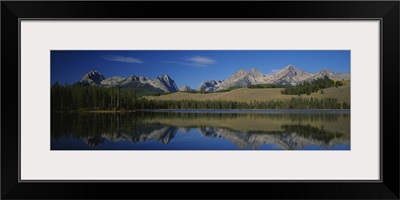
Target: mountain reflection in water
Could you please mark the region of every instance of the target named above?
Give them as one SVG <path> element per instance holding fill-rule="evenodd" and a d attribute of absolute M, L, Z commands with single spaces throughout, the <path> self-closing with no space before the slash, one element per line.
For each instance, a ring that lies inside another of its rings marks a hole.
<path fill-rule="evenodd" d="M 277 149 L 290 150 L 312 149 L 325 150 L 335 149 L 350 150 L 350 113 L 303 113 L 299 113 L 258 113 L 204 112 L 145 112 L 102 114 L 89 113 L 83 114 L 52 113 L 51 130 L 51 150 L 58 150 L 181 150 L 235 150 L 254 149 L 273 150 Z"/>

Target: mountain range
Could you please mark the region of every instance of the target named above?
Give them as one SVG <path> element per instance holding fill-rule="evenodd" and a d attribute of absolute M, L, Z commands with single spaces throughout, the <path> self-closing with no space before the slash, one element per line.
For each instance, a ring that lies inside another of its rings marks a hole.
<path fill-rule="evenodd" d="M 326 74 L 330 79 L 339 80 L 350 80 L 350 73 L 338 73 L 328 70 L 322 70 L 316 73 L 312 73 L 306 72 L 291 65 L 288 66 L 274 74 L 263 74 L 258 69 L 254 68 L 249 71 L 243 69 L 236 72 L 226 80 L 210 80 L 202 82 L 197 89 L 199 91 L 207 91 L 211 92 L 236 87 L 245 87 L 250 85 L 265 84 L 296 85 L 307 81 L 311 81 L 318 78 L 323 78 Z M 114 76 L 106 79 L 103 75 L 96 71 L 92 71 L 82 77 L 84 78 L 78 83 L 85 86 L 94 86 L 113 87 L 118 86 L 122 88 L 133 88 L 140 91 L 145 91 L 148 93 L 171 93 L 179 91 L 190 91 L 192 90 L 188 85 L 183 85 L 178 89 L 173 79 L 166 74 L 164 74 L 153 79 L 146 77 L 133 75 L 127 78 Z"/>
<path fill-rule="evenodd" d="M 133 75 L 127 78 L 120 77 L 114 76 L 107 79 L 100 73 L 96 71 L 92 71 L 87 74 L 83 76 L 82 80 L 79 83 L 85 86 L 96 86 L 113 87 L 118 86 L 122 88 L 133 88 L 141 90 L 146 90 L 154 92 L 176 92 L 179 90 L 175 84 L 174 80 L 166 74 L 159 76 L 154 79 L 151 79 L 147 77 L 141 76 L 137 76 Z"/>
<path fill-rule="evenodd" d="M 193 90 L 188 86 L 186 85 L 182 85 L 179 89 L 179 91 L 183 91 L 184 92 Z"/>
<path fill-rule="evenodd" d="M 337 145 L 349 145 L 350 140 L 339 137 L 334 137 L 330 138 L 328 137 L 334 134 L 329 132 L 327 138 L 319 138 L 307 137 L 304 135 L 291 131 L 285 131 L 273 133 L 246 133 L 219 127 L 202 127 L 180 128 L 173 126 L 164 125 L 160 124 L 155 126 L 150 127 L 145 125 L 140 126 L 135 130 L 131 131 L 121 130 L 117 132 L 108 132 L 93 136 L 93 135 L 83 137 L 83 141 L 91 147 L 97 147 L 107 140 L 115 142 L 120 141 L 128 141 L 132 143 L 142 143 L 148 141 L 155 141 L 167 144 L 174 139 L 179 130 L 184 133 L 189 131 L 192 129 L 197 129 L 202 136 L 208 138 L 221 138 L 227 140 L 232 143 L 237 147 L 241 149 L 249 148 L 253 149 L 257 149 L 266 144 L 274 144 L 279 147 L 279 149 L 291 150 L 302 149 L 309 146 L 317 146 L 323 148 L 331 148 Z"/>
<path fill-rule="evenodd" d="M 291 65 L 288 66 L 274 74 L 265 74 L 261 73 L 258 69 L 254 68 L 249 71 L 245 70 L 240 70 L 226 80 L 221 80 L 217 81 L 213 80 L 207 81 L 202 82 L 198 88 L 199 91 L 216 91 L 230 88 L 235 87 L 245 87 L 249 85 L 266 84 L 291 85 L 296 85 L 307 81 L 311 81 L 318 78 L 323 78 L 326 74 L 330 79 L 339 80 L 350 80 L 350 73 L 338 73 L 328 70 L 322 70 L 316 73 L 312 73 L 306 72 Z"/>

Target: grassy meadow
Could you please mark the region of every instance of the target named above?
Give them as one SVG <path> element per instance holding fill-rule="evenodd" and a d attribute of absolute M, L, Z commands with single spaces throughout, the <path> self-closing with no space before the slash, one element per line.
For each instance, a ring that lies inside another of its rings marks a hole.
<path fill-rule="evenodd" d="M 179 92 L 157 96 L 149 96 L 143 97 L 152 100 L 195 100 L 199 101 L 214 100 L 221 100 L 230 101 L 245 102 L 249 103 L 251 101 L 262 101 L 281 100 L 290 99 L 294 97 L 297 99 L 298 95 L 285 95 L 281 94 L 282 88 L 264 88 L 254 89 L 244 88 L 240 88 L 225 92 L 218 92 L 202 94 L 196 93 Z M 346 81 L 345 85 L 337 87 L 332 87 L 323 89 L 323 94 L 320 92 L 311 93 L 311 95 L 303 94 L 299 97 L 308 99 L 313 98 L 321 99 L 322 98 L 336 98 L 339 103 L 345 102 L 350 102 L 350 81 Z"/>

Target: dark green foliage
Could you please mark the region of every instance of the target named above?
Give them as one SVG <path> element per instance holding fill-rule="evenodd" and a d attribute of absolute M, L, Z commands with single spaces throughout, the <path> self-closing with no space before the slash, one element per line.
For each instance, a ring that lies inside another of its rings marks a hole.
<path fill-rule="evenodd" d="M 282 128 L 286 131 L 290 133 L 295 133 L 305 138 L 312 138 L 316 140 L 323 141 L 327 144 L 332 140 L 335 138 L 342 138 L 343 134 L 336 132 L 337 133 L 332 133 L 324 130 L 322 126 L 321 128 L 310 126 L 312 125 L 282 125 Z"/>
<path fill-rule="evenodd" d="M 343 86 L 344 85 L 344 81 L 340 81 L 339 80 L 335 81 L 335 84 L 334 84 L 336 88 L 339 86 Z"/>
<path fill-rule="evenodd" d="M 158 94 L 162 95 L 164 91 L 160 90 L 160 91 L 151 90 L 147 90 L 140 88 L 142 89 L 137 90 L 139 89 L 133 89 L 135 92 L 138 98 L 139 97 L 144 96 L 148 96 Z"/>
<path fill-rule="evenodd" d="M 346 102 L 343 102 L 342 105 L 342 109 L 350 109 L 350 103 Z"/>
<path fill-rule="evenodd" d="M 328 76 L 324 76 L 324 78 L 319 78 L 314 80 L 310 82 L 305 82 L 301 84 L 294 86 L 290 86 L 283 90 L 282 90 L 281 94 L 290 95 L 298 95 L 305 94 L 310 95 L 311 93 L 320 91 L 322 95 L 323 93 L 323 89 L 335 86 L 336 87 L 344 85 L 344 81 L 338 81 L 340 80 L 335 81 L 330 79 L 329 78 Z"/>
<path fill-rule="evenodd" d="M 299 125 L 313 121 L 320 121 L 337 123 L 339 118 L 343 117 L 349 120 L 350 114 L 337 115 L 339 114 L 313 114 L 309 115 L 299 114 L 268 114 L 268 115 L 256 113 L 216 113 L 172 112 L 144 112 L 139 111 L 128 113 L 104 113 L 100 114 L 94 113 L 51 113 L 51 137 L 57 140 L 67 136 L 71 136 L 76 139 L 83 138 L 91 138 L 90 145 L 95 146 L 103 141 L 102 136 L 107 135 L 116 137 L 126 137 L 132 142 L 139 142 L 142 134 L 150 133 L 163 127 L 176 128 L 169 125 L 163 125 L 159 122 L 166 119 L 173 121 L 183 120 L 189 122 L 187 128 L 200 128 L 204 126 L 203 124 L 196 124 L 197 121 L 239 120 L 243 121 L 255 119 L 273 120 L 279 123 L 281 121 L 295 121 L 301 123 L 297 125 L 282 125 L 282 131 L 248 131 L 247 134 L 270 134 L 295 133 L 306 138 L 312 138 L 317 140 L 329 142 L 332 138 L 344 138 L 344 133 L 330 132 L 321 128 L 309 125 Z M 219 127 L 232 131 L 239 131 L 223 124 Z"/>
<path fill-rule="evenodd" d="M 310 98 L 312 99 L 293 98 L 289 100 L 255 101 L 251 101 L 250 103 L 244 102 L 217 100 L 198 101 L 194 100 L 182 100 L 178 101 L 170 100 L 149 100 L 142 98 L 137 100 L 137 104 L 139 109 L 341 109 L 341 104 L 337 100 L 332 98 L 316 99 Z"/>
<path fill-rule="evenodd" d="M 151 96 L 159 96 L 168 95 L 172 93 L 170 92 L 163 92 L 161 93 L 154 94 Z"/>
<path fill-rule="evenodd" d="M 143 109 L 341 109 L 339 108 L 348 109 L 351 107 L 346 101 L 341 105 L 336 99 L 330 98 L 318 99 L 310 98 L 312 99 L 294 98 L 289 100 L 251 101 L 250 103 L 244 102 L 217 100 L 198 101 L 194 100 L 182 100 L 178 101 L 170 100 L 149 100 L 145 98 L 138 98 L 134 89 L 122 89 L 118 87 L 109 88 L 97 87 L 85 87 L 77 84 L 73 85 L 67 85 L 63 86 L 56 82 L 51 88 L 51 107 L 52 111 L 63 110 L 117 110 L 124 109 L 128 110 Z"/>
<path fill-rule="evenodd" d="M 83 86 L 79 84 L 70 85 L 66 84 L 65 86 L 55 83 L 51 88 L 51 108 L 53 111 L 58 110 L 104 110 L 127 109 L 129 110 L 136 109 L 137 97 L 136 91 L 130 88 L 124 90 L 119 87 L 108 88 L 91 86 L 87 87 Z"/>

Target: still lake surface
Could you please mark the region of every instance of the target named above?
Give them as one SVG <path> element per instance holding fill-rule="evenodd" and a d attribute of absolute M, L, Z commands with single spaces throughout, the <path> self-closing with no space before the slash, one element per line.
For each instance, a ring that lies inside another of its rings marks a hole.
<path fill-rule="evenodd" d="M 350 150 L 350 111 L 342 110 L 281 110 L 277 111 L 265 110 L 238 111 L 234 110 L 204 110 L 199 111 L 187 110 L 172 110 L 167 111 L 141 111 L 129 113 L 51 113 L 51 150 Z"/>

